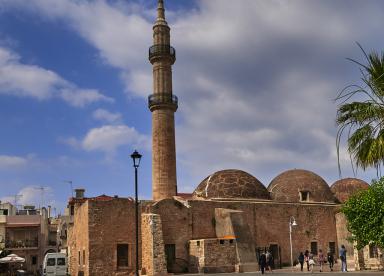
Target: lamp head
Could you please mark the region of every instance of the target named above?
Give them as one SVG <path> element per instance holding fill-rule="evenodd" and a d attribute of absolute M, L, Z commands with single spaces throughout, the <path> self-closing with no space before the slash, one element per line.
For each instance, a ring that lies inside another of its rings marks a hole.
<path fill-rule="evenodd" d="M 298 224 L 297 225 L 295 218 L 292 223 L 292 226 L 297 226 Z"/>
<path fill-rule="evenodd" d="M 140 154 L 135 150 L 131 155 L 131 157 L 133 161 L 133 166 L 136 168 L 138 168 L 140 164 L 140 162 L 142 155 Z"/>

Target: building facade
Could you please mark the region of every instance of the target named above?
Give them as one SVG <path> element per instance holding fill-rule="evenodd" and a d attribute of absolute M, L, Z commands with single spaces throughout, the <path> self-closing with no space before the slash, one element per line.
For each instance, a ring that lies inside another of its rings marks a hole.
<path fill-rule="evenodd" d="M 157 18 L 153 27 L 153 45 L 149 50 L 149 59 L 153 67 L 153 94 L 149 96 L 148 103 L 152 116 L 152 182 L 153 200 L 140 202 L 139 249 L 139 268 L 142 274 L 151 275 L 163 275 L 167 273 L 195 272 L 235 272 L 258 271 L 257 259 L 261 252 L 268 250 L 273 254 L 275 267 L 289 266 L 292 259 L 296 259 L 300 252 L 311 251 L 317 256 L 320 249 L 338 256 L 339 247 L 343 244 L 347 247 L 349 268 L 355 267 L 355 258 L 353 245 L 349 244 L 345 218 L 340 212 L 342 202 L 358 190 L 366 188 L 369 184 L 357 179 L 344 179 L 330 185 L 318 175 L 310 171 L 297 169 L 285 171 L 274 178 L 267 187 L 255 177 L 243 171 L 230 169 L 216 172 L 208 176 L 200 183 L 192 194 L 177 193 L 174 115 L 178 106 L 178 100 L 172 90 L 172 66 L 176 59 L 176 53 L 170 42 L 170 29 L 166 21 L 163 0 L 158 0 Z M 135 271 L 135 205 L 133 199 L 104 196 L 86 199 L 82 193 L 69 201 L 70 221 L 68 228 L 68 249 L 71 275 L 128 275 Z M 292 219 L 296 220 L 297 226 L 291 226 Z M 290 226 L 292 231 L 290 240 Z M 290 252 L 292 243 L 292 257 Z"/>
<path fill-rule="evenodd" d="M 44 255 L 49 252 L 57 252 L 58 248 L 57 233 L 57 226 L 50 217 L 50 208 L 46 209 L 46 208 L 37 209 L 33 206 L 25 206 L 19 210 L 10 203 L 5 203 L 0 205 L 0 233 L 2 242 L 1 245 L 4 251 L 15 254 L 26 259 L 24 264 L 23 262 L 23 269 L 34 274 L 40 273 Z"/>

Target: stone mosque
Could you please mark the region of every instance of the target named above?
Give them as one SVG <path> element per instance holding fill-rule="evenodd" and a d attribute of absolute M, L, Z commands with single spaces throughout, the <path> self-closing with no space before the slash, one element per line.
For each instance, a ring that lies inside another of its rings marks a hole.
<path fill-rule="evenodd" d="M 350 195 L 369 186 L 366 182 L 353 178 L 340 179 L 330 186 L 322 177 L 310 171 L 298 169 L 288 170 L 275 177 L 267 187 L 255 177 L 245 171 L 229 169 L 215 172 L 205 178 L 191 194 L 179 193 L 177 189 L 174 115 L 178 106 L 178 100 L 172 90 L 172 66 L 176 59 L 176 53 L 170 42 L 170 28 L 166 21 L 163 0 L 158 0 L 157 17 L 153 27 L 153 46 L 149 48 L 149 60 L 153 67 L 153 94 L 148 97 L 148 105 L 152 115 L 152 179 L 153 199 L 139 201 L 139 272 L 144 275 L 161 275 L 169 273 L 198 273 L 259 271 L 257 260 L 260 253 L 269 250 L 273 255 L 275 268 L 291 265 L 291 243 L 293 260 L 304 250 L 312 251 L 316 256 L 321 248 L 325 253 L 330 251 L 337 256 L 339 248 L 343 243 L 346 247 L 349 268 L 362 269 L 379 267 L 377 248 L 367 248 L 357 252 L 347 240 L 349 236 L 345 218 L 340 211 L 341 205 Z M 102 196 L 90 198 L 84 197 L 84 190 L 77 190 L 76 196 L 69 200 L 70 219 L 68 227 L 67 246 L 71 275 L 129 275 L 135 271 L 136 256 L 135 247 L 135 201 L 130 198 Z M 298 226 L 291 226 L 294 220 Z M 292 227 L 290 243 L 290 226 Z"/>

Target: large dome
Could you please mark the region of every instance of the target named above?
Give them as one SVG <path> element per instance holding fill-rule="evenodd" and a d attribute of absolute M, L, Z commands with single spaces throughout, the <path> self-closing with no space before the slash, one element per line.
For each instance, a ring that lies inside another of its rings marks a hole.
<path fill-rule="evenodd" d="M 337 199 L 342 203 L 343 203 L 352 195 L 358 191 L 362 190 L 367 189 L 369 188 L 369 184 L 362 180 L 355 178 L 346 178 L 337 181 L 331 186 L 331 190 L 334 194 Z"/>
<path fill-rule="evenodd" d="M 330 188 L 323 178 L 316 174 L 310 171 L 299 169 L 292 169 L 284 172 L 275 177 L 271 182 L 268 188 L 272 199 L 281 202 L 325 202 L 334 203 L 337 201 L 331 191 Z"/>
<path fill-rule="evenodd" d="M 264 185 L 257 179 L 253 176 L 241 170 L 230 169 L 216 172 L 210 175 L 201 182 L 198 186 L 193 193 L 193 197 L 202 199 L 215 198 L 235 198 L 258 199 L 270 199 L 269 193 Z"/>

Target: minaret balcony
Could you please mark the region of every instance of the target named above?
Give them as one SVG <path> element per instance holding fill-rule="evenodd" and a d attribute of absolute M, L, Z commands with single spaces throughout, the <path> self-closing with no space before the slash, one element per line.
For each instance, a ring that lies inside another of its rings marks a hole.
<path fill-rule="evenodd" d="M 155 93 L 157 94 L 153 94 L 148 97 L 148 106 L 151 111 L 155 110 L 156 109 L 161 109 L 166 108 L 171 109 L 174 111 L 176 111 L 178 107 L 178 97 L 169 93 Z"/>
<path fill-rule="evenodd" d="M 158 59 L 164 58 L 168 58 L 171 60 L 171 64 L 175 63 L 176 57 L 175 49 L 171 46 L 170 45 L 156 44 L 158 45 L 154 45 L 149 48 L 149 59 L 151 63 L 155 62 Z"/>

